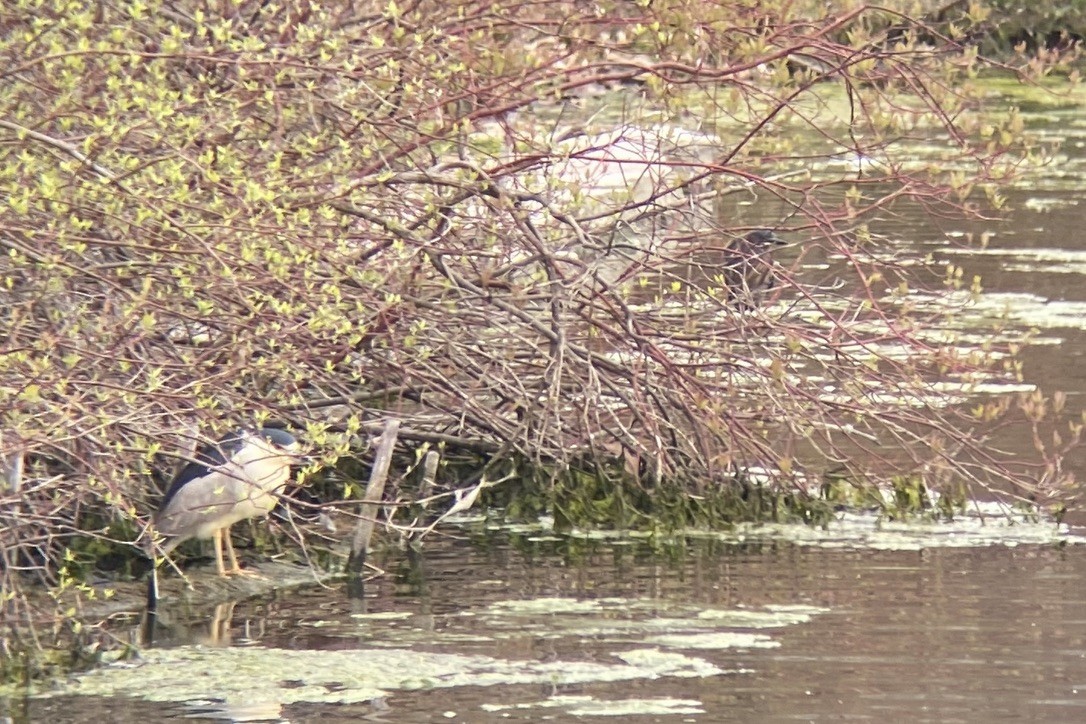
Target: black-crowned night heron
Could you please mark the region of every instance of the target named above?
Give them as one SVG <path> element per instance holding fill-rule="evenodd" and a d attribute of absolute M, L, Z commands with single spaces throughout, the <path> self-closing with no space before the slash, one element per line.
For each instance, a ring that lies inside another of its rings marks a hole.
<path fill-rule="evenodd" d="M 788 243 L 770 230 L 760 229 L 751 232 L 729 245 L 724 263 L 723 275 L 730 299 L 738 301 L 741 305 L 751 305 L 757 303 L 762 293 L 773 286 L 772 273 L 772 248 Z"/>
<path fill-rule="evenodd" d="M 241 430 L 230 433 L 215 443 L 202 449 L 174 478 L 154 519 L 154 531 L 166 540 L 155 547 L 162 556 L 190 538 L 214 539 L 217 570 L 220 576 L 244 573 L 238 563 L 228 530 L 233 524 L 244 519 L 266 516 L 277 504 L 278 494 L 286 485 L 300 445 L 293 436 L 281 429 L 261 428 L 256 430 Z M 225 568 L 222 551 L 224 540 L 231 568 Z"/>

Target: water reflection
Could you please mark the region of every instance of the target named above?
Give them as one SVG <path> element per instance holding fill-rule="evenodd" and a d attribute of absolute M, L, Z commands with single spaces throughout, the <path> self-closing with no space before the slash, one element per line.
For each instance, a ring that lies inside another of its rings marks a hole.
<path fill-rule="evenodd" d="M 364 610 L 335 588 L 305 588 L 216 608 L 173 630 L 178 644 L 189 630 L 188 644 L 147 653 L 145 663 L 106 685 L 115 696 L 132 697 L 130 721 L 190 717 L 308 721 L 382 717 L 390 721 L 501 721 L 563 720 L 607 714 L 635 722 L 688 717 L 700 721 L 838 720 L 977 721 L 1006 716 L 1034 721 L 1070 721 L 1086 713 L 1086 619 L 1080 605 L 1086 574 L 1084 547 L 1022 545 L 908 550 L 828 549 L 767 540 L 743 543 L 702 540 L 663 546 L 632 541 L 550 540 L 479 533 L 478 546 L 470 540 L 433 542 L 422 559 L 391 552 L 379 563 L 392 574 L 367 584 Z M 70 712 L 93 710 L 97 702 L 120 712 L 115 701 L 82 697 L 63 711 L 51 700 L 31 702 L 31 720 L 77 721 Z M 185 694 L 185 678 L 197 678 L 200 695 Z"/>

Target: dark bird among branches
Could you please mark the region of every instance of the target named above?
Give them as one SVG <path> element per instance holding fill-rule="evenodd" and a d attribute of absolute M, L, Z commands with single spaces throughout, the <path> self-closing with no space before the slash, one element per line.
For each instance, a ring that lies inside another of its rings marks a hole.
<path fill-rule="evenodd" d="M 724 282 L 728 290 L 728 298 L 745 307 L 752 307 L 758 304 L 766 292 L 774 287 L 772 250 L 776 247 L 788 243 L 770 230 L 760 229 L 751 232 L 731 244 L 726 250 L 722 273 Z"/>

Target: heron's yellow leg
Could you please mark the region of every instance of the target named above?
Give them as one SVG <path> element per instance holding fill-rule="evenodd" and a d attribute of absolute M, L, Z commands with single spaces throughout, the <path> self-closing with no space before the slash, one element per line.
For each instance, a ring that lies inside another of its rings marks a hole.
<path fill-rule="evenodd" d="M 257 572 L 243 569 L 239 566 L 234 548 L 232 544 L 232 540 L 229 527 L 222 531 L 225 540 L 226 548 L 231 567 L 226 571 L 224 575 L 235 575 L 257 577 L 261 575 Z"/>
<path fill-rule="evenodd" d="M 226 549 L 230 564 L 230 568 L 227 572 L 227 574 L 242 574 L 243 572 L 238 563 L 235 550 L 232 544 L 232 539 L 229 528 L 223 529 L 223 534 L 225 539 Z"/>
<path fill-rule="evenodd" d="M 217 529 L 213 534 L 217 571 L 220 576 L 224 576 L 229 575 L 225 568 L 223 558 L 223 529 Z M 231 548 L 231 557 L 233 557 L 233 552 Z"/>

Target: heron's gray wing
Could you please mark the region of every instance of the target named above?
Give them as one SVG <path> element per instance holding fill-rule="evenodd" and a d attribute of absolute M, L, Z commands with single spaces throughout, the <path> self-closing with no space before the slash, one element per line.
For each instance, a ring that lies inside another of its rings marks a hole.
<path fill-rule="evenodd" d="M 172 481 L 160 505 L 160 510 L 164 510 L 183 487 L 194 480 L 209 475 L 214 468 L 219 468 L 227 463 L 242 447 L 244 443 L 242 431 L 234 431 L 225 435 L 213 444 L 207 445 L 198 450 L 193 461 L 188 462 L 175 477 Z"/>

